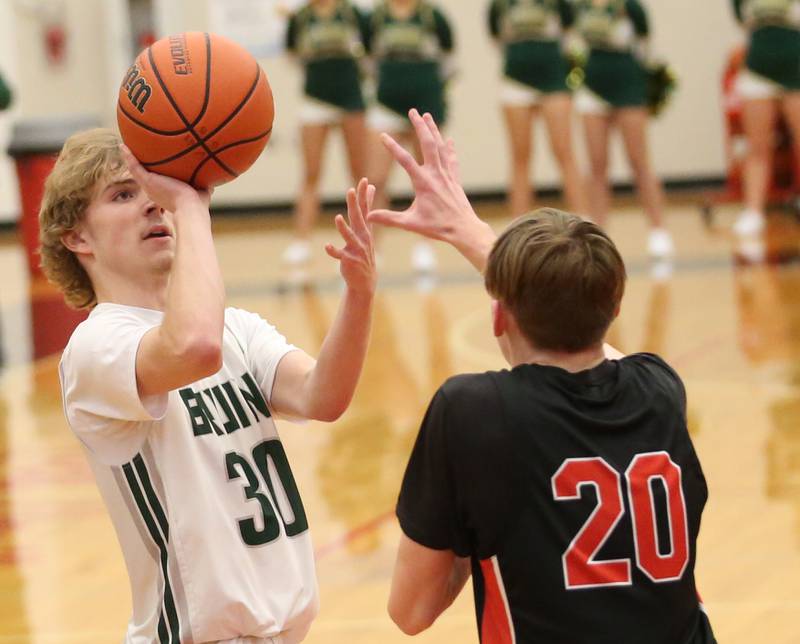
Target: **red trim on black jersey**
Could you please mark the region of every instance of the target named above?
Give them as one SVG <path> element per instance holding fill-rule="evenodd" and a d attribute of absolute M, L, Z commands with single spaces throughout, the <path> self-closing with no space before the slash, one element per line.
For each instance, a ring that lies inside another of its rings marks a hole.
<path fill-rule="evenodd" d="M 481 623 L 481 644 L 514 644 L 513 628 L 502 579 L 499 574 L 499 568 L 495 570 L 496 556 L 489 559 L 481 560 L 480 564 L 484 580 L 484 600 Z"/>

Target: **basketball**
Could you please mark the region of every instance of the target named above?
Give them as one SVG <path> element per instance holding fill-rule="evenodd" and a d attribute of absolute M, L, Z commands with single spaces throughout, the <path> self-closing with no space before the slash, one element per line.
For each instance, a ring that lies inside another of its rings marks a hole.
<path fill-rule="evenodd" d="M 188 32 L 163 38 L 141 52 L 127 72 L 120 87 L 117 108 L 117 121 L 123 141 L 147 170 L 179 179 L 202 189 L 229 182 L 247 170 L 261 153 L 270 137 L 274 114 L 274 102 L 266 75 L 253 56 L 237 43 L 218 35 L 199 32 Z"/>

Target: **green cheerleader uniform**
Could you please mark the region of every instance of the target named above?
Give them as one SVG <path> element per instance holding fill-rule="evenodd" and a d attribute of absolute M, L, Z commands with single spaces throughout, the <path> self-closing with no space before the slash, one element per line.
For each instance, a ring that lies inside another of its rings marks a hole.
<path fill-rule="evenodd" d="M 10 88 L 6 84 L 1 74 L 0 77 L 0 110 L 5 110 L 10 106 L 12 98 L 12 94 Z"/>
<path fill-rule="evenodd" d="M 800 91 L 800 0 L 732 0 L 737 18 L 750 30 L 750 40 L 745 65 L 751 71 L 792 91 Z"/>
<path fill-rule="evenodd" d="M 590 90 L 615 108 L 642 106 L 647 105 L 647 72 L 635 53 L 637 41 L 648 36 L 649 26 L 644 8 L 638 0 L 611 0 L 604 6 L 597 6 L 590 0 L 577 0 L 577 28 L 589 47 L 589 56 L 586 64 L 584 84 Z"/>
<path fill-rule="evenodd" d="M 7 84 L 2 74 L 0 72 L 0 110 L 5 110 L 10 106 L 12 102 L 13 96 L 11 89 Z"/>
<path fill-rule="evenodd" d="M 368 23 L 367 50 L 377 63 L 377 102 L 404 117 L 411 108 L 417 108 L 422 113 L 429 111 L 437 123 L 442 124 L 446 119 L 445 91 L 441 59 L 453 50 L 454 45 L 452 32 L 448 21 L 440 11 L 425 0 L 420 0 L 415 12 L 408 19 L 398 19 L 393 16 L 386 2 L 379 3 L 373 12 Z"/>
<path fill-rule="evenodd" d="M 502 43 L 504 48 L 504 75 L 511 80 L 524 84 L 544 93 L 569 92 L 566 81 L 569 70 L 561 48 L 562 33 L 573 25 L 575 17 L 572 7 L 567 0 L 492 0 L 489 8 L 488 21 L 491 35 Z"/>
<path fill-rule="evenodd" d="M 365 105 L 361 85 L 358 59 L 363 55 L 367 26 L 366 16 L 345 0 L 340 0 L 331 16 L 321 18 L 309 3 L 291 16 L 288 25 L 286 43 L 287 49 L 303 61 L 305 68 L 304 93 L 309 97 L 348 111 L 364 111 Z"/>

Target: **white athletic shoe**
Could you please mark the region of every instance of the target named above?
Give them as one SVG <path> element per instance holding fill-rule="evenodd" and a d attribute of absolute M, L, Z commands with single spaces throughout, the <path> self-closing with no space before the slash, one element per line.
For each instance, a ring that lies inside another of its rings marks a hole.
<path fill-rule="evenodd" d="M 435 272 L 437 265 L 437 260 L 431 244 L 424 242 L 418 242 L 412 247 L 411 258 L 411 264 L 415 271 L 422 273 L 426 273 Z"/>
<path fill-rule="evenodd" d="M 650 276 L 653 281 L 661 283 L 668 281 L 672 277 L 674 270 L 674 266 L 672 260 L 669 258 L 661 258 L 654 261 L 653 262 L 650 268 Z"/>
<path fill-rule="evenodd" d="M 296 239 L 286 247 L 282 255 L 282 260 L 286 265 L 296 266 L 308 263 L 311 257 L 311 251 L 310 244 L 308 241 L 300 239 Z"/>
<path fill-rule="evenodd" d="M 656 258 L 665 258 L 674 255 L 674 246 L 672 238 L 669 232 L 663 228 L 653 228 L 649 234 L 647 248 L 650 255 Z"/>
<path fill-rule="evenodd" d="M 763 230 L 765 226 L 765 218 L 763 214 L 757 211 L 750 209 L 745 209 L 739 216 L 733 227 L 734 232 L 741 237 L 745 237 L 759 235 Z"/>
<path fill-rule="evenodd" d="M 739 241 L 737 250 L 741 259 L 748 264 L 760 264 L 766 259 L 766 245 L 761 237 L 751 235 L 744 237 Z"/>

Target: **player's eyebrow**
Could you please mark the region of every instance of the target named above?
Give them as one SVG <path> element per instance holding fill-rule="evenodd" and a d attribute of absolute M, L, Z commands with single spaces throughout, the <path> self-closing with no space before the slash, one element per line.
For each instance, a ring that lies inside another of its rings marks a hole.
<path fill-rule="evenodd" d="M 129 177 L 130 178 L 123 178 L 112 181 L 107 184 L 103 189 L 103 194 L 118 188 L 125 187 L 135 187 L 138 185 L 134 179 Z"/>

